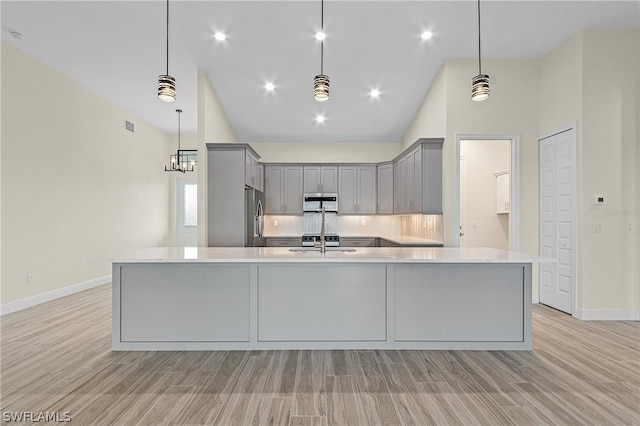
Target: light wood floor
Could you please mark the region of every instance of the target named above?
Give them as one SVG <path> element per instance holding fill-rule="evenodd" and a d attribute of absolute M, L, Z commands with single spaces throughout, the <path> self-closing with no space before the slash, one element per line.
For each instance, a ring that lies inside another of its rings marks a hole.
<path fill-rule="evenodd" d="M 543 306 L 534 306 L 534 351 L 339 351 L 111 352 L 110 284 L 2 317 L 1 412 L 70 412 L 73 425 L 347 425 L 510 424 L 519 425 L 552 424 L 627 425 L 640 424 L 640 322 L 583 322 Z"/>

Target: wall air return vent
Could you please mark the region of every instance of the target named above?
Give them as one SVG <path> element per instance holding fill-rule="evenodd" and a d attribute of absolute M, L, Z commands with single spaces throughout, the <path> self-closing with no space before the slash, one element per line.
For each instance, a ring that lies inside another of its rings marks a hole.
<path fill-rule="evenodd" d="M 129 132 L 134 132 L 134 123 L 127 121 L 125 121 L 125 126 L 126 130 L 131 131 Z"/>

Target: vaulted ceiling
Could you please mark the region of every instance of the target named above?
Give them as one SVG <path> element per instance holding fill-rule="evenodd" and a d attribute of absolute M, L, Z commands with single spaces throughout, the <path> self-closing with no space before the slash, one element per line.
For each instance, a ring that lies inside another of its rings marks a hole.
<path fill-rule="evenodd" d="M 184 132 L 195 132 L 197 123 L 197 69 L 205 69 L 240 142 L 397 142 L 401 140 L 440 65 L 448 58 L 477 58 L 477 4 L 474 0 L 424 1 L 324 1 L 324 25 L 327 36 L 324 47 L 324 70 L 331 80 L 331 100 L 321 103 L 312 100 L 312 79 L 320 70 L 320 43 L 313 37 L 320 28 L 320 1 L 170 1 L 169 73 L 177 79 L 177 102 L 165 104 L 156 98 L 157 77 L 166 71 L 166 3 L 162 1 L 53 1 L 2 1 L 2 38 L 167 132 L 176 133 L 176 108 L 183 108 L 182 127 Z M 581 29 L 638 27 L 640 23 L 640 1 L 487 1 L 481 1 L 483 58 L 539 59 Z M 430 40 L 421 40 L 420 34 L 428 30 L 434 34 Z M 321 113 L 327 118 L 324 124 L 317 124 L 314 118 Z M 228 38 L 219 42 L 213 35 L 222 31 Z M 379 99 L 370 98 L 372 88 L 380 91 Z M 275 90 L 269 93 L 263 86 L 272 81 Z M 12 30 L 23 34 L 22 40 L 11 36 Z"/>

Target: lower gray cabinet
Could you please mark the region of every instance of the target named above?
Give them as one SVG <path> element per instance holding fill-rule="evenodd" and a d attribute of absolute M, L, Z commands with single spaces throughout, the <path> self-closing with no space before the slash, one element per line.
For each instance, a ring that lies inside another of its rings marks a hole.
<path fill-rule="evenodd" d="M 266 247 L 300 247 L 302 243 L 300 237 L 266 237 Z"/>
<path fill-rule="evenodd" d="M 381 238 L 380 238 L 378 243 L 379 247 L 399 247 L 400 245 L 394 242 Z"/>
<path fill-rule="evenodd" d="M 340 237 L 340 247 L 377 247 L 377 238 L 373 237 Z"/>

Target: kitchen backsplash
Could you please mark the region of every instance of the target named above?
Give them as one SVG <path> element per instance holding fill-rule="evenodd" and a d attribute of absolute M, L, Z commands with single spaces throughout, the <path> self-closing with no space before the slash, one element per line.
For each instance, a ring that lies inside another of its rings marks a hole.
<path fill-rule="evenodd" d="M 384 215 L 368 215 L 356 216 L 338 215 L 334 213 L 327 213 L 325 217 L 325 233 L 336 233 L 342 236 L 360 236 L 389 234 L 394 235 L 401 234 L 442 241 L 443 237 L 442 226 L 442 215 L 412 215 L 406 216 Z M 301 216 L 285 216 L 269 215 L 265 216 L 265 234 L 269 236 L 297 236 L 306 233 L 319 233 L 321 228 L 321 213 L 306 213 Z"/>
<path fill-rule="evenodd" d="M 443 215 L 408 215 L 406 216 L 401 216 L 401 234 L 438 241 L 443 241 Z"/>

